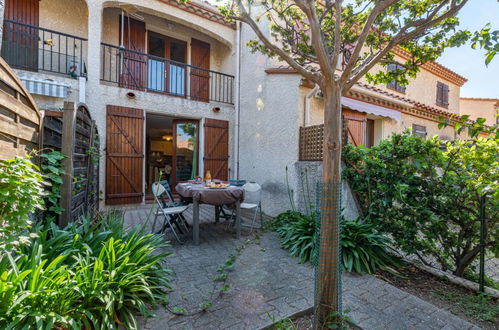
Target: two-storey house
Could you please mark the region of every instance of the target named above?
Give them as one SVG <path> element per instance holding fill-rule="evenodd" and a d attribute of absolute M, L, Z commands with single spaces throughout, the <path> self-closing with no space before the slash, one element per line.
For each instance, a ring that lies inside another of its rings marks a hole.
<path fill-rule="evenodd" d="M 98 126 L 101 147 L 101 190 L 104 203 L 108 205 L 141 203 L 149 196 L 151 183 L 160 178 L 169 180 L 173 184 L 201 175 L 209 169 L 215 178 L 228 179 L 233 167 L 229 161 L 229 152 L 233 147 L 238 54 L 236 25 L 225 21 L 215 8 L 205 3 L 194 1 L 183 4 L 173 0 L 121 0 L 117 1 L 93 0 L 6 0 L 4 28 L 2 46 L 2 57 L 11 65 L 34 97 L 41 110 L 61 110 L 65 101 L 86 104 Z"/>

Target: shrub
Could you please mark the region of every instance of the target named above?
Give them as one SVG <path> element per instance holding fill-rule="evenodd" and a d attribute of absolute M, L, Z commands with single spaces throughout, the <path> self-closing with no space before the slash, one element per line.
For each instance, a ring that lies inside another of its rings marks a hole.
<path fill-rule="evenodd" d="M 117 328 L 118 324 L 130 328 L 137 328 L 135 315 L 149 316 L 153 307 L 167 302 L 167 295 L 165 290 L 169 288 L 169 270 L 162 268 L 161 261 L 170 254 L 157 252 L 166 245 L 161 236 L 145 233 L 142 228 L 137 227 L 125 232 L 123 226 L 123 218 L 116 218 L 116 213 L 98 218 L 97 223 L 92 223 L 87 217 L 81 225 L 72 223 L 62 230 L 52 224 L 43 227 L 37 226 L 34 230 L 40 230 L 39 236 L 30 246 L 23 246 L 17 255 L 6 255 L 0 262 L 0 328 L 96 328 Z"/>
<path fill-rule="evenodd" d="M 396 272 L 392 267 L 400 265 L 396 258 L 392 257 L 386 252 L 390 247 L 390 240 L 377 232 L 374 225 L 363 222 L 359 219 L 348 221 L 342 218 L 341 227 L 341 233 L 342 261 L 343 269 L 349 272 L 366 273 L 373 273 L 379 269 Z M 295 211 L 287 211 L 277 216 L 272 223 L 273 227 L 279 235 L 281 240 L 281 246 L 290 252 L 292 256 L 300 258 L 300 262 L 312 261 L 313 263 L 317 260 L 318 252 L 316 230 L 319 214 L 313 213 L 309 215 L 305 215 Z"/>
<path fill-rule="evenodd" d="M 276 231 L 279 235 L 281 240 L 281 246 L 289 251 L 292 256 L 300 258 L 300 262 L 304 262 L 311 261 L 315 255 L 316 227 L 316 218 L 317 214 L 313 213 L 309 215 L 305 215 L 295 211 L 288 211 L 278 216 L 274 226 Z"/>
<path fill-rule="evenodd" d="M 453 270 L 455 275 L 462 276 L 465 270 L 479 253 L 479 196 L 484 193 L 490 194 L 487 204 L 487 229 L 486 246 L 498 249 L 499 223 L 499 165 L 497 155 L 499 147 L 498 140 L 480 138 L 473 141 L 463 141 L 445 144 L 446 152 L 441 149 L 443 143 L 436 138 L 426 140 L 412 136 L 408 132 L 401 134 L 395 134 L 377 146 L 368 149 L 349 146 L 344 148 L 343 158 L 348 167 L 342 173 L 357 194 L 365 213 L 379 232 L 390 234 L 396 246 L 407 253 L 416 255 L 427 265 L 426 257 L 431 257 L 438 262 L 443 270 Z"/>
<path fill-rule="evenodd" d="M 20 157 L 0 162 L 0 251 L 16 246 L 20 243 L 28 241 L 29 237 L 25 236 L 24 232 L 31 226 L 32 222 L 30 216 L 35 210 L 43 208 L 43 178 L 37 167 L 29 159 L 18 158 Z"/>
<path fill-rule="evenodd" d="M 393 250 L 390 245 L 391 241 L 389 238 L 377 232 L 374 225 L 370 223 L 358 219 L 349 221 L 343 220 L 341 224 L 341 240 L 342 262 L 343 267 L 347 272 L 367 273 L 372 274 L 380 269 L 396 273 L 396 270 L 391 266 L 402 266 L 398 259 L 390 255 L 387 251 Z"/>

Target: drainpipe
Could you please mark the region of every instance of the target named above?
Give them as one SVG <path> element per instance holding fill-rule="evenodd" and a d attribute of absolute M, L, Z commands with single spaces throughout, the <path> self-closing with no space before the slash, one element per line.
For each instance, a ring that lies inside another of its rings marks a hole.
<path fill-rule="evenodd" d="M 319 86 L 317 83 L 312 90 L 305 96 L 304 105 L 304 111 L 303 126 L 307 127 L 310 123 L 310 100 L 313 95 L 318 91 L 319 87 Z"/>
<path fill-rule="evenodd" d="M 234 152 L 235 164 L 235 177 L 238 181 L 240 177 L 239 170 L 239 144 L 240 122 L 240 81 L 241 63 L 240 59 L 241 55 L 241 36 L 242 26 L 241 22 L 237 22 L 236 25 L 236 75 L 235 82 L 236 86 L 235 91 L 235 115 L 236 113 L 235 122 Z"/>

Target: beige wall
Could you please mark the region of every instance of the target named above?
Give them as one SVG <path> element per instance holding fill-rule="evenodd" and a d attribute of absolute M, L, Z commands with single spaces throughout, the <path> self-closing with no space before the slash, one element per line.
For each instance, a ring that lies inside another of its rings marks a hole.
<path fill-rule="evenodd" d="M 478 118 L 486 118 L 486 125 L 492 125 L 498 122 L 496 116 L 499 111 L 499 99 L 486 99 L 460 98 L 460 115 L 470 115 L 470 119 L 475 120 Z"/>
<path fill-rule="evenodd" d="M 85 0 L 45 0 L 39 2 L 39 25 L 44 28 L 84 38 L 88 37 L 88 9 Z"/>
<path fill-rule="evenodd" d="M 422 68 L 415 78 L 409 78 L 409 83 L 406 87 L 405 93 L 400 92 L 386 87 L 386 85 L 376 85 L 376 87 L 389 92 L 424 104 L 433 107 L 453 113 L 459 113 L 459 108 L 460 86 L 436 75 Z M 437 82 L 441 82 L 449 86 L 449 105 L 447 108 L 436 105 L 436 94 Z M 376 65 L 370 72 L 375 73 L 386 69 L 380 65 Z M 396 56 L 396 61 L 403 63 L 406 61 L 401 58 Z M 366 79 L 362 77 L 361 82 L 367 83 Z"/>

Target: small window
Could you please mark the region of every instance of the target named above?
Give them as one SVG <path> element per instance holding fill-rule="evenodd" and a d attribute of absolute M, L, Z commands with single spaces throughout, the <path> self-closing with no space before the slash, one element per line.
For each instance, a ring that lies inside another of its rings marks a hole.
<path fill-rule="evenodd" d="M 394 90 L 398 91 L 402 93 L 405 93 L 406 89 L 406 86 L 401 85 L 395 78 L 394 80 L 387 84 L 387 87 Z M 403 70 L 404 68 L 403 66 L 397 63 L 393 63 L 388 65 L 388 71 Z"/>
<path fill-rule="evenodd" d="M 413 136 L 417 136 L 422 138 L 426 138 L 427 135 L 426 128 L 425 126 L 413 124 L 412 127 L 412 132 Z"/>
<path fill-rule="evenodd" d="M 437 82 L 436 105 L 444 107 L 448 107 L 449 103 L 449 86 L 440 82 Z"/>

